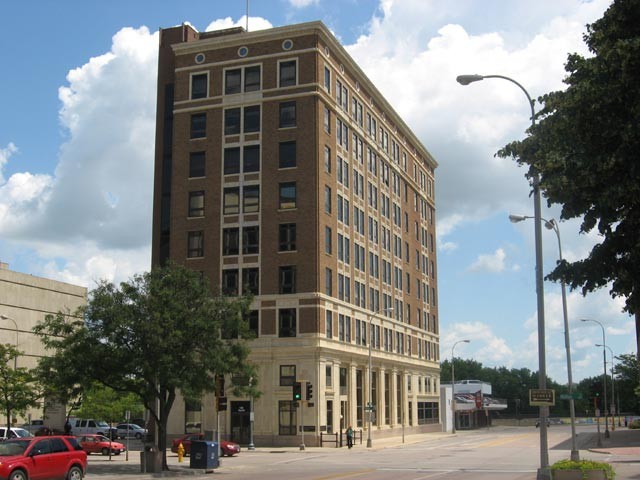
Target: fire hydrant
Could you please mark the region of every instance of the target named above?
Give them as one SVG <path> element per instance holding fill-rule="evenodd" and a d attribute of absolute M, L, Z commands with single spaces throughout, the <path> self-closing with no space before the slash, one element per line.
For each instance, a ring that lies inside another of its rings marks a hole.
<path fill-rule="evenodd" d="M 178 446 L 177 452 L 178 456 L 178 462 L 181 463 L 182 463 L 184 455 L 184 451 L 185 451 L 184 447 L 182 443 L 181 442 Z"/>

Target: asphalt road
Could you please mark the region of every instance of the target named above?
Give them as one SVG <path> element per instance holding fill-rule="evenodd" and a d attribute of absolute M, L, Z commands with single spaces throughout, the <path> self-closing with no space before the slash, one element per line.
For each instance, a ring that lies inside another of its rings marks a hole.
<path fill-rule="evenodd" d="M 221 466 L 212 473 L 204 474 L 203 470 L 189 469 L 189 457 L 179 464 L 176 455 L 168 452 L 167 457 L 172 471 L 164 473 L 162 477 L 219 478 L 234 480 L 297 480 L 301 479 L 320 480 L 424 480 L 428 479 L 455 480 L 462 479 L 485 480 L 534 480 L 540 462 L 539 445 L 539 431 L 533 427 L 495 427 L 490 429 L 470 431 L 459 431 L 455 434 L 429 434 L 408 436 L 403 444 L 401 438 L 374 439 L 373 448 L 368 449 L 363 445 L 357 445 L 351 450 L 344 448 L 308 448 L 302 452 L 299 448 L 258 448 L 254 451 L 243 450 L 238 457 L 222 458 Z M 611 452 L 597 453 L 589 450 L 595 438 L 595 426 L 579 426 L 577 432 L 581 458 L 588 458 L 612 463 L 617 473 L 617 480 L 640 480 L 640 450 L 620 455 Z M 157 478 L 161 475 L 141 474 L 139 452 L 130 452 L 130 460 L 126 462 L 123 455 L 111 459 L 94 455 L 90 456 L 87 479 L 113 480 L 118 479 Z M 570 431 L 569 426 L 552 426 L 548 431 L 549 463 L 569 457 Z M 640 430 L 636 433 L 640 445 Z"/>

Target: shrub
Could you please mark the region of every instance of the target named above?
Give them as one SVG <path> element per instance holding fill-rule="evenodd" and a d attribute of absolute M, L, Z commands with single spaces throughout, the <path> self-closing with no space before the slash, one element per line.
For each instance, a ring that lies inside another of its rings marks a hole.
<path fill-rule="evenodd" d="M 633 429 L 640 429 L 640 419 L 636 419 L 628 424 L 628 428 Z"/>
<path fill-rule="evenodd" d="M 612 466 L 607 463 L 588 460 L 581 460 L 577 461 L 567 460 L 561 460 L 550 466 L 551 470 L 582 470 L 583 474 L 583 478 L 587 478 L 587 471 L 592 470 L 600 470 L 604 471 L 607 480 L 613 480 L 615 477 L 615 472 Z"/>

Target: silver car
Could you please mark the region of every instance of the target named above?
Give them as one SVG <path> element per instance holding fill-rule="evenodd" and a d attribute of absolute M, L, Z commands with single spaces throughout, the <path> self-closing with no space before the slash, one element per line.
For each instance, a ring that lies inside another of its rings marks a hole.
<path fill-rule="evenodd" d="M 123 438 L 130 438 L 141 439 L 147 435 L 148 431 L 136 424 L 127 423 L 123 423 L 116 426 L 117 432 L 118 437 Z"/>

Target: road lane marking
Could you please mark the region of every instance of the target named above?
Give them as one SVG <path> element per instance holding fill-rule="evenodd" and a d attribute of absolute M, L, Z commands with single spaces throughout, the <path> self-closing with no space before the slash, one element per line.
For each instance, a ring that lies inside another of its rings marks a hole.
<path fill-rule="evenodd" d="M 477 448 L 484 448 L 502 445 L 513 442 L 531 435 L 527 433 L 525 434 L 516 435 L 491 441 L 480 443 L 474 446 Z"/>
<path fill-rule="evenodd" d="M 340 479 L 357 476 L 369 473 L 376 471 L 376 469 L 365 469 L 351 472 L 345 472 L 331 475 L 322 477 L 317 477 L 313 480 L 331 480 Z"/>

